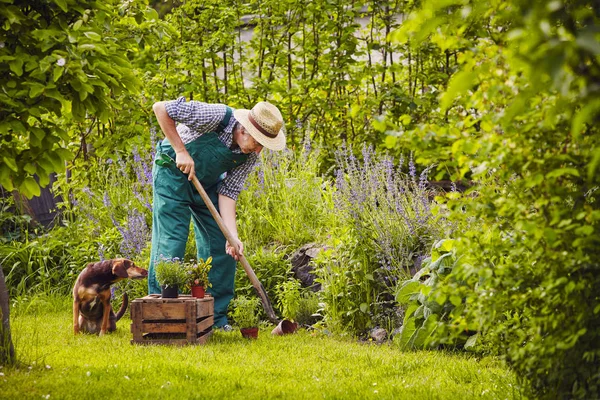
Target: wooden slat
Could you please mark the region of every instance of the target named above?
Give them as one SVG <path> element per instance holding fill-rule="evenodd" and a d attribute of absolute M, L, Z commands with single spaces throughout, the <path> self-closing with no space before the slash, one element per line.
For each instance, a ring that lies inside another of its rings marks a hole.
<path fill-rule="evenodd" d="M 186 322 L 176 323 L 161 323 L 154 322 L 152 323 L 141 323 L 141 331 L 144 333 L 186 333 Z"/>
<path fill-rule="evenodd" d="M 186 334 L 188 342 L 196 342 L 197 338 L 197 331 L 198 333 L 196 322 L 197 310 L 196 306 L 197 300 L 192 302 L 186 302 Z"/>
<path fill-rule="evenodd" d="M 133 341 L 138 341 L 142 340 L 142 333 L 143 335 L 142 326 L 142 303 L 133 301 L 131 304 L 131 318 L 132 320 L 131 329 L 133 336 Z"/>
<path fill-rule="evenodd" d="M 171 320 L 184 319 L 186 318 L 185 311 L 184 302 L 178 303 L 144 303 L 143 310 L 143 320 Z"/>
<path fill-rule="evenodd" d="M 213 316 L 207 316 L 209 317 L 205 317 L 198 322 L 197 322 L 196 326 L 197 328 L 197 332 L 202 332 L 212 327 L 214 323 Z"/>
<path fill-rule="evenodd" d="M 197 310 L 197 314 L 198 316 L 202 316 L 213 315 L 214 313 L 214 298 L 210 297 L 205 297 L 204 299 L 200 299 L 196 302 Z"/>

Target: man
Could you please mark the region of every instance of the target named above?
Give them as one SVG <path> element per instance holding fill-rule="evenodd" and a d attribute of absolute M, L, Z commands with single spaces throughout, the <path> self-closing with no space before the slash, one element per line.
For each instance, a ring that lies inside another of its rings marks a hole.
<path fill-rule="evenodd" d="M 259 102 L 250 110 L 239 109 L 235 111 L 223 104 L 210 104 L 194 101 L 186 102 L 182 96 L 179 100 L 155 103 L 153 109 L 159 124 L 166 137 L 157 147 L 156 161 L 153 170 L 153 213 L 152 246 L 148 281 L 149 293 L 159 293 L 160 289 L 153 265 L 160 257 L 170 259 L 176 257 L 183 260 L 189 230 L 190 216 L 193 220 L 198 258 L 214 257 L 209 277 L 212 286 L 209 290 L 215 300 L 214 315 L 214 327 L 231 330 L 227 322 L 227 308 L 234 294 L 234 281 L 236 262 L 243 253 L 243 244 L 238 237 L 236 222 L 236 200 L 248 175 L 256 164 L 263 147 L 273 150 L 285 149 L 285 135 L 283 129 L 283 118 L 278 108 L 267 102 Z M 225 224 L 235 239 L 235 243 L 228 243 L 191 181 L 193 176 L 197 177 L 219 212 Z"/>

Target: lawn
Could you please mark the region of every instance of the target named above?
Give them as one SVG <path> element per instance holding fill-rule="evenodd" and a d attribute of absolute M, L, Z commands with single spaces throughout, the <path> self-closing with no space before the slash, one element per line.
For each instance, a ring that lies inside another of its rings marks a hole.
<path fill-rule="evenodd" d="M 262 329 L 256 342 L 243 339 L 238 330 L 228 333 L 216 331 L 206 345 L 180 347 L 131 345 L 130 320 L 125 318 L 118 322 L 117 332 L 103 337 L 88 335 L 73 336 L 68 300 L 55 304 L 36 303 L 27 309 L 23 306 L 12 315 L 13 338 L 22 365 L 15 369 L 5 367 L 0 370 L 0 399 L 101 399 L 118 398 L 122 399 L 261 398 L 376 398 L 399 399 L 520 398 L 515 375 L 499 361 L 491 358 L 478 359 L 467 354 L 436 351 L 405 352 L 393 345 L 368 343 L 303 330 L 293 335 L 272 338 L 269 326 Z"/>

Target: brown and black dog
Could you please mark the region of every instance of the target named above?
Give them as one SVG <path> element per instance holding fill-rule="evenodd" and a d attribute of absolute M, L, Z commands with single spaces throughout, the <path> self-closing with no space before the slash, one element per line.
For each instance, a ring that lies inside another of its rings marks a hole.
<path fill-rule="evenodd" d="M 135 265 L 131 260 L 120 258 L 87 264 L 79 275 L 73 288 L 73 322 L 74 334 L 78 334 L 80 331 L 103 335 L 107 332 L 116 331 L 116 322 L 123 316 L 128 304 L 128 297 L 124 293 L 122 306 L 115 316 L 110 302 L 111 296 L 110 286 L 115 282 L 125 279 L 142 279 L 148 277 L 148 271 Z"/>

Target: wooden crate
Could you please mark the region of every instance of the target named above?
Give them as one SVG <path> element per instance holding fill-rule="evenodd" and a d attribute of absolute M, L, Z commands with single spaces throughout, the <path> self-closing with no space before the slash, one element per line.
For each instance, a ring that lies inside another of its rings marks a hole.
<path fill-rule="evenodd" d="M 214 299 L 209 294 L 202 299 L 195 298 L 188 295 L 182 295 L 174 299 L 162 299 L 158 293 L 141 298 L 133 300 L 131 304 L 131 330 L 133 337 L 131 343 L 144 344 L 173 344 L 177 345 L 194 344 L 204 344 L 212 333 L 214 306 Z"/>

